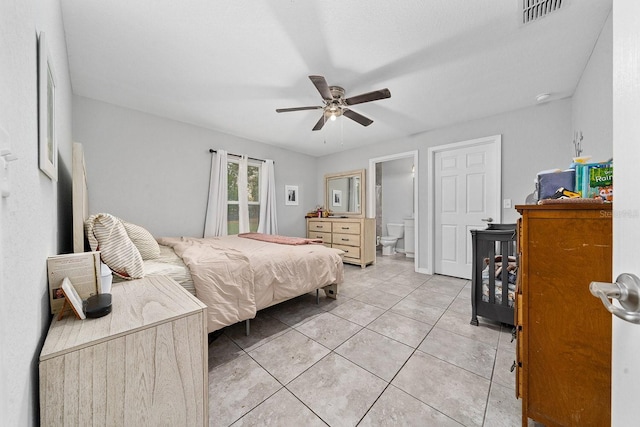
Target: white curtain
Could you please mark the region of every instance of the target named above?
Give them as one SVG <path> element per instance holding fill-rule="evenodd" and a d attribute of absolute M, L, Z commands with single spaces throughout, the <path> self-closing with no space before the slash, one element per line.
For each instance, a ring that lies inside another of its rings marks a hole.
<path fill-rule="evenodd" d="M 248 204 L 248 160 L 246 156 L 242 156 L 239 160 L 238 185 L 239 220 L 239 233 L 246 233 L 250 231 Z"/>
<path fill-rule="evenodd" d="M 203 237 L 210 237 L 227 235 L 227 202 L 228 198 L 227 191 L 227 152 L 223 150 L 219 150 L 212 155 L 209 192 Z"/>
<path fill-rule="evenodd" d="M 258 232 L 269 234 L 278 234 L 276 211 L 276 192 L 275 185 L 274 164 L 273 160 L 266 160 L 262 166 L 261 175 L 260 213 L 260 217 L 258 229 Z"/>

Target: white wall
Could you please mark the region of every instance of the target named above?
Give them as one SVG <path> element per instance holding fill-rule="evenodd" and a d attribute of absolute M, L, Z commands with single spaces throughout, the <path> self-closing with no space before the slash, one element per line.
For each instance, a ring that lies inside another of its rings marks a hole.
<path fill-rule="evenodd" d="M 411 216 L 413 212 L 413 178 L 412 174 L 413 158 L 405 158 L 388 161 L 382 163 L 382 209 L 383 235 L 388 235 L 388 230 L 385 229 L 387 223 L 396 223 L 403 224 L 403 220 Z M 398 240 L 396 247 L 399 251 L 404 251 L 404 238 Z"/>
<path fill-rule="evenodd" d="M 232 153 L 274 160 L 279 234 L 305 236 L 305 213 L 315 207 L 323 197 L 318 195 L 315 158 L 200 127 L 128 109 L 86 98 L 75 96 L 73 102 L 73 138 L 84 145 L 89 188 L 89 204 L 91 213 L 109 212 L 126 220 L 144 226 L 155 236 L 202 236 L 207 199 L 211 157 L 209 149 L 224 149 Z M 299 206 L 285 206 L 285 185 L 297 185 L 299 189 Z"/>
<path fill-rule="evenodd" d="M 574 131 L 579 130 L 583 131 L 583 154 L 592 155 L 594 161 L 606 160 L 612 157 L 612 70 L 613 28 L 612 17 L 609 16 L 603 27 L 601 34 L 577 86 L 573 97 L 449 127 L 434 130 L 401 140 L 389 142 L 323 157 L 318 160 L 318 175 L 368 166 L 368 159 L 418 149 L 419 153 L 419 239 L 420 251 L 419 268 L 427 268 L 426 245 L 429 235 L 426 229 L 428 208 L 426 190 L 427 186 L 426 153 L 428 147 L 498 134 L 502 134 L 502 166 L 503 170 L 502 187 L 502 198 L 512 199 L 513 205 L 524 203 L 527 194 L 533 191 L 533 181 L 538 171 L 553 168 L 566 168 L 574 155 L 572 140 Z M 502 223 L 515 222 L 519 215 L 514 209 L 504 209 Z"/>
<path fill-rule="evenodd" d="M 572 158 L 571 99 L 564 99 L 481 119 L 423 133 L 404 139 L 351 150 L 319 158 L 317 167 L 319 194 L 322 194 L 320 179 L 324 174 L 360 168 L 368 168 L 369 159 L 414 150 L 419 150 L 419 175 L 417 183 L 419 190 L 419 239 L 416 243 L 419 247 L 418 268 L 427 268 L 426 245 L 428 241 L 427 224 L 427 147 L 462 141 L 498 134 L 502 134 L 502 157 L 503 177 L 502 182 L 503 198 L 511 198 L 514 205 L 524 203 L 526 196 L 534 190 L 533 181 L 538 171 L 551 168 L 564 168 L 568 166 Z M 512 208 L 503 210 L 503 222 L 515 222 L 519 214 Z"/>
<path fill-rule="evenodd" d="M 584 138 L 582 142 L 583 148 L 583 155 L 592 155 L 592 161 L 606 161 L 612 157 L 613 126 L 613 94 L 612 90 L 613 74 L 612 68 L 613 54 L 613 26 L 611 12 L 606 21 L 590 59 L 577 86 L 575 93 L 572 99 L 572 127 L 574 131 L 581 130 Z"/>
<path fill-rule="evenodd" d="M 38 425 L 38 357 L 50 320 L 47 288 L 46 261 L 47 256 L 71 250 L 70 204 L 71 118 L 71 87 L 68 74 L 67 58 L 59 0 L 10 0 L 0 2 L 0 124 L 9 134 L 13 153 L 19 158 L 8 166 L 9 182 L 13 194 L 8 198 L 0 198 L 0 395 L 1 425 L 14 426 Z M 37 80 L 36 30 L 45 31 L 57 79 L 56 96 L 56 124 L 59 149 L 59 179 L 56 184 L 38 169 Z"/>

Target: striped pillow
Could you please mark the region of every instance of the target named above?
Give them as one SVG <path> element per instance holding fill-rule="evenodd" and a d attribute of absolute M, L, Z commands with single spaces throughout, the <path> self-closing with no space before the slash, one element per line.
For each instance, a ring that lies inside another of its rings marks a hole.
<path fill-rule="evenodd" d="M 144 275 L 144 267 L 142 258 L 138 250 L 129 237 L 122 222 L 117 218 L 112 215 L 103 213 L 90 216 L 85 223 L 85 230 L 92 250 L 100 250 L 102 261 L 117 275 L 126 279 L 131 279 L 142 278 Z"/>
<path fill-rule="evenodd" d="M 129 237 L 140 253 L 143 260 L 156 259 L 160 256 L 160 247 L 155 239 L 148 230 L 140 226 L 121 220 L 122 223 Z"/>

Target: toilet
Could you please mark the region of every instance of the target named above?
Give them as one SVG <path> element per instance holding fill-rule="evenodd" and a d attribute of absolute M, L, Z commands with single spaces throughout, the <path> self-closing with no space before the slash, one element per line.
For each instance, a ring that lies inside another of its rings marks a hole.
<path fill-rule="evenodd" d="M 387 231 L 388 235 L 380 237 L 380 242 L 382 245 L 382 255 L 391 255 L 395 254 L 395 247 L 398 239 L 403 238 L 404 234 L 404 224 L 392 223 L 387 223 Z"/>

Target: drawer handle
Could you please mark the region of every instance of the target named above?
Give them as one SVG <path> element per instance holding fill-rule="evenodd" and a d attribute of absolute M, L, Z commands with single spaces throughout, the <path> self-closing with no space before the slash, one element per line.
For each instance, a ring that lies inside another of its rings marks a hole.
<path fill-rule="evenodd" d="M 316 225 L 316 228 L 323 228 L 323 226 L 321 225 Z"/>
<path fill-rule="evenodd" d="M 351 228 L 349 227 L 340 227 L 344 230 L 348 230 Z"/>
<path fill-rule="evenodd" d="M 350 240 L 347 238 L 343 238 L 340 240 L 348 242 Z"/>
<path fill-rule="evenodd" d="M 317 237 L 315 238 L 322 239 L 322 236 L 318 236 L 320 235 L 316 236 Z"/>

